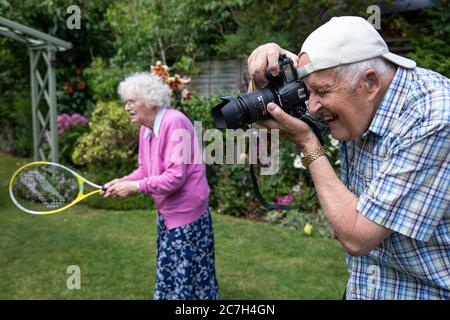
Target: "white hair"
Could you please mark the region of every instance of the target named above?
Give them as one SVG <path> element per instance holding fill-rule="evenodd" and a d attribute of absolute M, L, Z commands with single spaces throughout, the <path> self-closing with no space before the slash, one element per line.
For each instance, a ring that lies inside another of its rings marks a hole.
<path fill-rule="evenodd" d="M 358 82 L 364 75 L 367 70 L 371 68 L 375 69 L 379 74 L 383 77 L 389 73 L 387 72 L 394 69 L 393 64 L 381 57 L 376 57 L 371 59 L 365 60 L 358 62 L 346 64 L 333 68 L 333 71 L 338 78 L 346 82 L 350 88 L 355 88 Z"/>
<path fill-rule="evenodd" d="M 170 101 L 171 91 L 168 85 L 164 83 L 156 76 L 148 72 L 138 72 L 126 77 L 118 86 L 118 93 L 123 101 L 125 99 L 125 95 L 134 94 L 136 98 L 144 100 L 147 107 L 154 105 L 159 108 L 168 107 L 170 106 Z"/>

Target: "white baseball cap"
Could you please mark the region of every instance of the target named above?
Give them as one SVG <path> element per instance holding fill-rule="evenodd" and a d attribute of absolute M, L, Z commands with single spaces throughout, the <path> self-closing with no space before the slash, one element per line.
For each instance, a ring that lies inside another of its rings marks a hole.
<path fill-rule="evenodd" d="M 407 68 L 413 68 L 417 65 L 414 61 L 389 52 L 387 45 L 383 39 L 372 25 L 363 18 L 354 16 L 345 16 L 341 17 L 335 17 L 311 33 L 303 43 L 300 54 L 307 53 L 311 63 L 302 66 L 297 69 L 298 77 L 301 78 L 313 72 L 324 69 L 361 61 L 373 58 L 380 56 L 397 65 Z"/>

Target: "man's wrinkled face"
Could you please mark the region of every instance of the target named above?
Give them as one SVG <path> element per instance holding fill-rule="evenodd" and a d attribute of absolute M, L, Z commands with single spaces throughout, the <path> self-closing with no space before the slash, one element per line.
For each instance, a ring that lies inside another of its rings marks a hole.
<path fill-rule="evenodd" d="M 336 76 L 332 69 L 326 69 L 314 72 L 302 79 L 305 83 L 308 89 L 310 95 L 308 105 L 308 109 L 311 114 L 319 117 L 328 124 L 332 135 L 335 139 L 343 141 L 353 140 L 361 136 L 367 130 L 374 115 L 374 108 L 367 100 L 367 94 L 361 80 L 354 88 L 350 88 L 346 82 Z M 300 56 L 300 65 L 304 65 L 310 62 L 308 55 L 304 54 Z"/>

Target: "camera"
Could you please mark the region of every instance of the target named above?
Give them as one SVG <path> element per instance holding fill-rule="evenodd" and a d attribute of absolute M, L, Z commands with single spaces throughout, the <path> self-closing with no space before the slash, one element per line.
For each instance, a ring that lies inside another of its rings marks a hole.
<path fill-rule="evenodd" d="M 265 75 L 269 82 L 267 86 L 261 89 L 235 97 L 229 96 L 221 97 L 222 102 L 212 109 L 212 114 L 217 128 L 239 129 L 240 128 L 244 129 L 254 122 L 271 118 L 271 116 L 267 109 L 267 104 L 273 102 L 280 106 L 284 111 L 294 117 L 301 118 L 307 111 L 308 92 L 304 83 L 298 79 L 297 72 L 293 65 L 293 61 L 285 55 L 280 55 L 278 61 L 280 73 L 277 77 L 272 76 L 270 72 L 266 71 Z"/>

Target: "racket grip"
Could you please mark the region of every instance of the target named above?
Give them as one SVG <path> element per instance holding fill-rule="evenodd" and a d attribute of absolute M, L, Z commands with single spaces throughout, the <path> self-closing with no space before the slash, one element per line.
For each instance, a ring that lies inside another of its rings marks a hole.
<path fill-rule="evenodd" d="M 104 192 L 108 191 L 106 190 L 108 189 L 104 186 L 102 186 L 101 190 Z"/>

